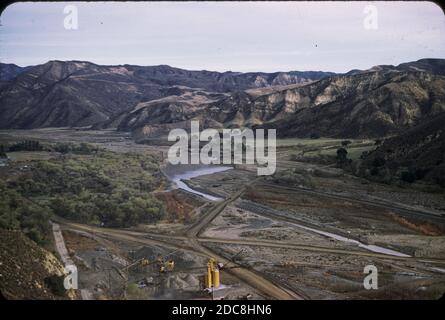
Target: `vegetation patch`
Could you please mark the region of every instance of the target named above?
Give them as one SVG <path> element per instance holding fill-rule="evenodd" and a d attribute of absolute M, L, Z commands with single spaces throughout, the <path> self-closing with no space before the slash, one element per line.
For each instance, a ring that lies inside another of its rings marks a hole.
<path fill-rule="evenodd" d="M 151 223 L 162 219 L 165 211 L 163 203 L 150 194 L 160 185 L 163 179 L 156 159 L 148 155 L 134 154 L 124 154 L 101 150 L 88 144 L 76 145 L 72 144 L 66 145 L 58 144 L 50 147 L 57 149 L 60 155 L 54 159 L 30 161 L 27 170 L 21 170 L 17 176 L 11 175 L 8 180 L 0 182 L 0 228 L 9 229 L 22 229 L 26 235 L 37 242 L 44 243 L 49 231 L 48 219 L 54 214 L 79 222 L 110 227 L 127 227 L 143 223 Z"/>

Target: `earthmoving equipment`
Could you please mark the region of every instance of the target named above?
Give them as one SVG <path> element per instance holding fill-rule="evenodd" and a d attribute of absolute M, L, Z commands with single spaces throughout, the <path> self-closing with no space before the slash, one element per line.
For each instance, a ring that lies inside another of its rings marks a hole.
<path fill-rule="evenodd" d="M 159 272 L 163 273 L 164 272 L 171 272 L 173 271 L 175 266 L 175 262 L 172 258 L 167 260 L 166 258 L 176 252 L 180 250 L 179 249 L 175 249 L 177 250 L 172 251 L 166 255 L 162 256 L 158 256 L 156 260 L 149 262 L 146 258 L 146 264 L 144 265 L 149 265 L 155 263 L 157 263 L 159 267 Z"/>
<path fill-rule="evenodd" d="M 137 265 L 145 267 L 157 263 L 159 266 L 159 272 L 162 273 L 169 271 L 169 272 L 173 271 L 175 263 L 174 260 L 170 259 L 167 261 L 165 261 L 166 258 L 179 250 L 178 248 L 164 256 L 160 256 L 152 261 L 148 260 L 147 258 L 143 258 L 139 259 L 128 265 L 120 269 L 115 267 L 113 267 L 124 280 L 124 298 L 126 298 L 126 291 L 128 286 L 129 276 L 129 269 Z M 148 282 L 146 282 L 144 286 L 142 282 L 139 282 L 137 285 L 141 287 L 147 286 Z"/>
<path fill-rule="evenodd" d="M 167 261 L 165 261 L 164 257 L 159 257 L 157 260 L 157 262 L 159 266 L 159 272 L 163 273 L 166 272 L 172 272 L 174 269 L 175 264 L 174 260 L 170 259 Z"/>

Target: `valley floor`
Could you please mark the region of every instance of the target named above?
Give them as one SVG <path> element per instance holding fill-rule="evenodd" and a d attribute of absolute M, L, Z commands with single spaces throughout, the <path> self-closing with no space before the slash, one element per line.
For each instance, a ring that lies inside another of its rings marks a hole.
<path fill-rule="evenodd" d="M 190 188 L 221 197 L 222 201 L 215 202 L 176 188 L 168 181 L 153 193 L 165 206 L 168 213 L 165 219 L 155 224 L 145 224 L 130 228 L 108 228 L 78 223 L 55 217 L 55 221 L 61 226 L 68 252 L 79 268 L 80 288 L 88 290 L 94 299 L 248 299 L 438 299 L 445 291 L 445 200 L 443 191 L 417 185 L 408 187 L 374 183 L 351 175 L 323 161 L 342 144 L 340 139 L 285 139 L 278 142 L 278 155 L 277 173 L 272 177 L 257 177 L 254 166 L 240 165 L 231 170 L 200 176 L 187 181 Z M 0 130 L 0 143 L 30 139 L 45 142 L 87 142 L 117 153 L 132 152 L 163 157 L 169 146 L 136 144 L 129 134 L 110 130 L 96 131 L 65 129 L 39 129 L 35 130 Z M 5 179 L 33 161 L 58 156 L 50 152 L 9 152 L 9 165 L 0 168 L 0 176 Z M 221 274 L 222 287 L 210 294 L 202 290 L 202 278 L 206 270 L 207 259 L 211 257 L 222 263 Z M 364 267 L 373 264 L 378 270 L 378 290 L 366 290 L 363 285 Z M 352 140 L 348 148 L 351 158 L 358 158 L 361 152 L 374 148 L 374 141 Z M 174 260 L 174 270 L 162 270 L 166 260 Z M 151 262 L 146 266 L 136 263 L 144 258 Z"/>

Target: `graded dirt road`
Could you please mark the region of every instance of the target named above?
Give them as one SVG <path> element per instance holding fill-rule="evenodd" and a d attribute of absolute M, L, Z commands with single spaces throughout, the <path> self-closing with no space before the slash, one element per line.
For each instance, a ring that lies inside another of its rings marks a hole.
<path fill-rule="evenodd" d="M 54 237 L 55 241 L 55 246 L 58 253 L 61 259 L 65 266 L 66 267 L 69 265 L 75 266 L 75 265 L 70 256 L 66 247 L 65 243 L 60 227 L 57 223 L 51 222 Z M 92 295 L 88 289 L 80 289 L 80 293 L 82 300 L 91 300 L 93 299 Z"/>

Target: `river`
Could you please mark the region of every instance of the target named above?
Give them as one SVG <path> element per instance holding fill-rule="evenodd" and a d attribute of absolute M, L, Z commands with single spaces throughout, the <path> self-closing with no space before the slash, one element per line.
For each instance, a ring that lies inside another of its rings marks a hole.
<path fill-rule="evenodd" d="M 393 250 L 382 247 L 375 245 L 371 245 L 365 244 L 359 241 L 352 239 L 336 234 L 316 229 L 308 227 L 299 224 L 293 223 L 289 223 L 295 226 L 315 233 L 344 242 L 352 243 L 362 248 L 372 252 L 381 253 L 394 256 L 403 257 L 410 257 L 409 255 Z"/>
<path fill-rule="evenodd" d="M 185 181 L 201 176 L 222 172 L 233 168 L 228 166 L 202 165 L 198 166 L 188 165 L 180 165 L 178 166 L 168 166 L 165 171 L 166 175 L 176 186 L 178 188 L 183 190 L 203 197 L 211 201 L 221 201 L 224 199 L 194 189 L 188 186 Z M 375 245 L 368 245 L 353 239 L 347 238 L 343 236 L 336 234 L 308 227 L 295 223 L 289 223 L 295 226 L 327 237 L 335 239 L 339 241 L 352 243 L 357 245 L 362 248 L 373 252 L 402 257 L 410 257 L 410 256 L 400 252 Z"/>
<path fill-rule="evenodd" d="M 227 166 L 219 166 L 209 165 L 207 166 L 203 165 L 199 166 L 185 165 L 181 165 L 177 166 L 170 166 L 166 168 L 165 172 L 170 181 L 174 183 L 176 187 L 183 190 L 203 197 L 211 201 L 222 201 L 224 198 L 217 197 L 194 189 L 188 186 L 188 185 L 185 181 L 201 176 L 212 174 L 229 170 L 234 168 Z"/>

